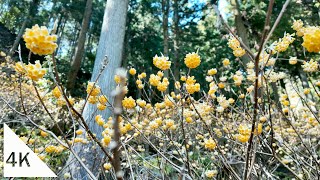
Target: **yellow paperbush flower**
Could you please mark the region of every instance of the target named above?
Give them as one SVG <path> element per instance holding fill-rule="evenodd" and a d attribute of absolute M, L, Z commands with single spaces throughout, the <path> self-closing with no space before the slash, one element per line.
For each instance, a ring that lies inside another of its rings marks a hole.
<path fill-rule="evenodd" d="M 106 109 L 106 105 L 101 103 L 98 103 L 97 105 L 97 109 L 101 111 L 105 110 Z"/>
<path fill-rule="evenodd" d="M 131 75 L 135 75 L 136 73 L 136 69 L 135 68 L 131 68 L 129 71 L 130 76 Z"/>
<path fill-rule="evenodd" d="M 104 95 L 100 95 L 98 98 L 99 102 L 104 105 L 107 104 L 108 100 L 106 96 Z"/>
<path fill-rule="evenodd" d="M 275 44 L 274 50 L 278 52 L 283 52 L 287 50 L 289 46 L 295 39 L 296 38 L 291 37 L 295 34 L 291 34 L 285 33 L 284 37 L 280 39 L 278 40 L 280 41 L 275 42 L 274 46 Z"/>
<path fill-rule="evenodd" d="M 216 143 L 211 137 L 210 139 L 206 139 L 204 142 L 204 145 L 206 149 L 211 150 L 215 149 L 216 147 Z"/>
<path fill-rule="evenodd" d="M 234 37 L 230 37 L 232 38 L 229 38 L 228 42 L 228 46 L 233 50 L 238 49 L 236 48 L 240 47 L 240 42 Z"/>
<path fill-rule="evenodd" d="M 224 60 L 223 58 L 222 64 L 223 62 L 223 66 L 227 66 L 230 65 L 230 60 L 226 58 Z"/>
<path fill-rule="evenodd" d="M 305 47 L 308 52 L 314 52 L 316 53 L 320 52 L 320 27 L 310 26 L 311 27 L 306 27 L 304 31 L 303 40 L 302 46 Z"/>
<path fill-rule="evenodd" d="M 294 20 L 294 22 L 292 26 L 292 27 L 296 32 L 297 30 L 297 36 L 303 36 L 304 32 L 304 26 L 303 28 L 304 23 L 299 19 L 300 20 Z"/>
<path fill-rule="evenodd" d="M 105 135 L 104 134 L 103 139 L 102 141 L 104 146 L 108 146 L 110 144 L 111 140 L 111 136 L 107 135 Z"/>
<path fill-rule="evenodd" d="M 242 143 L 244 143 L 248 142 L 248 141 L 250 137 L 250 135 L 246 135 L 238 134 L 237 136 L 237 140 Z"/>
<path fill-rule="evenodd" d="M 233 52 L 234 56 L 239 57 L 241 57 L 245 55 L 246 51 L 240 47 L 236 48 Z"/>
<path fill-rule="evenodd" d="M 289 64 L 293 65 L 297 64 L 298 60 L 297 62 L 297 57 L 290 57 L 289 62 Z"/>
<path fill-rule="evenodd" d="M 318 61 L 314 61 L 312 58 L 308 63 L 306 60 L 302 66 L 303 70 L 306 72 L 317 72 L 318 70 L 318 66 L 319 66 L 317 62 Z"/>
<path fill-rule="evenodd" d="M 87 90 L 86 91 L 89 96 L 90 93 L 90 96 L 95 96 L 99 95 L 100 91 L 100 87 L 96 84 L 93 83 L 95 82 L 89 82 L 87 86 Z M 96 87 L 93 87 L 94 86 Z"/>
<path fill-rule="evenodd" d="M 208 70 L 208 75 L 212 76 L 216 74 L 217 74 L 217 69 L 215 68 L 211 68 L 213 69 Z"/>
<path fill-rule="evenodd" d="M 158 86 L 159 82 L 160 84 L 160 80 L 161 78 L 157 75 L 151 74 L 149 80 L 150 85 L 154 86 Z"/>
<path fill-rule="evenodd" d="M 206 177 L 210 179 L 214 177 L 218 174 L 217 170 L 209 170 L 205 172 Z"/>
<path fill-rule="evenodd" d="M 194 79 L 194 76 L 190 76 L 192 77 L 188 77 L 186 81 L 186 89 L 188 93 L 192 94 L 196 92 L 199 92 L 200 90 L 200 84 L 195 82 L 197 81 Z"/>
<path fill-rule="evenodd" d="M 100 126 L 103 126 L 105 122 L 105 121 L 102 117 L 101 115 L 97 115 L 95 118 L 96 123 Z"/>
<path fill-rule="evenodd" d="M 78 135 L 79 135 L 83 134 L 83 130 L 79 129 L 76 131 L 77 136 Z"/>
<path fill-rule="evenodd" d="M 57 99 L 61 97 L 61 92 L 57 86 L 53 89 L 52 93 L 54 97 L 55 96 Z"/>
<path fill-rule="evenodd" d="M 95 96 L 91 96 L 88 98 L 88 102 L 91 104 L 96 104 L 98 102 L 98 98 Z"/>
<path fill-rule="evenodd" d="M 127 97 L 125 97 L 122 101 L 122 106 L 127 109 L 131 109 L 135 107 L 136 105 L 136 103 L 134 99 L 130 96 L 129 98 Z"/>
<path fill-rule="evenodd" d="M 110 170 L 112 167 L 113 166 L 109 163 L 105 163 L 103 166 L 106 171 Z"/>
<path fill-rule="evenodd" d="M 121 80 L 120 76 L 116 75 L 114 77 L 114 82 L 115 80 L 116 84 L 120 84 Z"/>
<path fill-rule="evenodd" d="M 200 57 L 197 53 L 193 52 L 194 53 L 188 53 L 184 59 L 184 62 L 188 68 L 192 69 L 196 68 L 200 65 L 201 61 Z"/>
<path fill-rule="evenodd" d="M 58 47 L 56 43 L 55 43 L 57 40 L 57 36 L 55 35 L 49 35 L 49 33 L 48 29 L 44 26 L 39 27 L 38 25 L 34 25 L 31 29 L 29 28 L 26 29 L 26 31 L 23 36 L 25 43 L 26 41 L 26 46 L 32 53 L 40 55 L 46 55 L 53 54 L 57 47 Z"/>
<path fill-rule="evenodd" d="M 243 57 L 241 56 L 245 55 L 246 51 L 240 46 L 240 42 L 234 37 L 233 36 L 229 38 L 228 42 L 228 46 L 233 50 L 233 54 L 237 57 Z"/>
<path fill-rule="evenodd" d="M 22 73 L 26 72 L 26 75 L 31 79 L 35 81 L 37 81 L 42 78 L 46 73 L 46 69 L 41 67 L 40 61 L 36 61 L 35 64 L 33 64 L 29 63 L 28 65 L 24 66 L 25 65 L 21 63 L 17 63 L 15 67 L 16 71 Z"/>
<path fill-rule="evenodd" d="M 169 61 L 169 58 L 162 55 L 161 57 L 160 57 L 156 55 L 157 56 L 153 57 L 153 64 L 158 68 L 162 70 L 166 70 L 170 68 L 171 64 L 171 61 Z"/>
<path fill-rule="evenodd" d="M 15 69 L 15 71 L 20 72 L 18 73 L 25 74 L 27 72 L 26 69 L 26 65 L 25 64 L 21 62 L 17 62 L 14 67 Z"/>

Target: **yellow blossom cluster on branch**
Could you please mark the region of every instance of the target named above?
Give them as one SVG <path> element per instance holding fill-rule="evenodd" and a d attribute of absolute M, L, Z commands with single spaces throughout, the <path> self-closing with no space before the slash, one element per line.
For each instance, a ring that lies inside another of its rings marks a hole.
<path fill-rule="evenodd" d="M 244 56 L 246 52 L 245 51 L 240 45 L 240 42 L 234 37 L 230 37 L 228 41 L 228 44 L 229 46 L 233 51 L 234 56 L 239 57 L 240 57 Z"/>
<path fill-rule="evenodd" d="M 171 65 L 171 61 L 169 61 L 169 58 L 164 56 L 163 55 L 159 57 L 159 56 L 156 55 L 153 59 L 153 64 L 158 68 L 164 71 L 165 70 L 169 69 Z"/>
<path fill-rule="evenodd" d="M 194 53 L 189 53 L 185 56 L 184 61 L 185 64 L 188 68 L 192 69 L 197 68 L 200 64 L 201 63 L 200 56 L 199 57 L 198 53 L 192 52 Z"/>
<path fill-rule="evenodd" d="M 41 67 L 40 61 L 36 61 L 35 64 L 28 63 L 30 64 L 26 65 L 23 63 L 19 62 L 15 64 L 15 70 L 20 73 L 22 74 L 26 74 L 29 78 L 35 81 L 37 81 L 43 77 L 46 73 L 46 69 Z"/>
<path fill-rule="evenodd" d="M 44 26 L 39 27 L 38 25 L 34 25 L 31 29 L 27 28 L 26 31 L 23 36 L 25 43 L 26 41 L 26 46 L 32 53 L 40 55 L 46 55 L 53 54 L 53 53 L 56 49 L 58 47 L 56 43 L 55 43 L 57 40 L 57 36 L 55 35 L 50 35 L 48 29 Z"/>
<path fill-rule="evenodd" d="M 305 47 L 308 52 L 312 52 L 316 53 L 320 52 L 320 27 L 314 26 L 308 26 L 304 27 L 304 23 L 300 20 L 295 20 L 292 26 L 293 29 L 297 32 L 297 36 L 303 36 L 303 41 L 302 46 Z"/>
<path fill-rule="evenodd" d="M 283 38 L 280 39 L 276 42 L 275 42 L 274 46 L 275 44 L 274 50 L 278 52 L 282 52 L 286 51 L 291 43 L 294 43 L 292 42 L 296 39 L 292 37 L 294 34 L 291 34 L 285 33 Z"/>

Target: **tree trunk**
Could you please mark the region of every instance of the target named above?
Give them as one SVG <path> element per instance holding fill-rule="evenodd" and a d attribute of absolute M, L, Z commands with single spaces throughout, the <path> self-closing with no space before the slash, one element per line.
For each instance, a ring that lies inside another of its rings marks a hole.
<path fill-rule="evenodd" d="M 28 24 L 28 22 L 31 22 L 32 18 L 33 17 L 34 17 L 37 11 L 38 6 L 39 4 L 39 0 L 33 0 L 31 4 L 30 3 L 30 8 L 29 12 L 26 17 L 22 24 L 22 25 L 16 38 L 12 47 L 9 52 L 9 55 L 12 56 L 14 55 L 14 53 L 18 46 L 24 32 Z"/>
<path fill-rule="evenodd" d="M 101 70 L 101 66 L 105 61 L 105 56 L 108 56 L 108 63 L 105 69 L 101 75 L 97 83 L 101 88 L 102 93 L 106 95 L 112 105 L 113 100 L 110 92 L 115 89 L 116 85 L 114 81 L 115 70 L 121 65 L 122 54 L 125 31 L 125 26 L 128 4 L 128 0 L 108 0 L 106 5 L 101 33 L 91 81 L 95 81 Z M 104 163 L 102 151 L 96 146 L 94 149 L 92 142 L 87 144 L 79 144 L 75 146 L 75 151 L 81 158 L 85 159 L 85 163 L 92 172 L 97 176 L 101 170 L 101 164 Z M 96 115 L 96 106 L 94 105 L 86 104 L 83 115 L 91 131 L 96 134 L 98 139 L 102 139 L 101 133 L 104 129 L 94 123 L 91 118 Z M 73 179 L 89 179 L 84 170 L 77 162 L 75 162 L 65 169 L 70 170 L 73 177 Z M 103 111 L 98 112 L 105 119 L 109 119 L 107 118 L 113 114 L 108 110 Z M 68 161 L 71 162 L 74 157 L 70 156 Z"/>
<path fill-rule="evenodd" d="M 173 19 L 174 23 L 174 37 L 173 41 L 174 47 L 174 57 L 173 61 L 174 65 L 173 69 L 174 73 L 174 76 L 176 80 L 179 80 L 180 70 L 180 66 L 179 68 L 180 63 L 179 50 L 179 7 L 178 0 L 174 0 L 173 9 L 174 7 L 174 15 Z"/>
<path fill-rule="evenodd" d="M 90 16 L 91 16 L 93 0 L 87 0 L 84 15 L 80 32 L 78 39 L 78 43 L 75 52 L 75 56 L 74 54 L 73 59 L 68 76 L 67 83 L 67 88 L 71 93 L 75 85 L 77 74 L 81 66 L 82 56 L 83 58 L 85 44 L 86 40 L 86 36 L 90 22 Z"/>
<path fill-rule="evenodd" d="M 169 0 L 162 0 L 162 16 L 163 20 L 162 24 L 163 32 L 163 54 L 164 56 L 168 56 L 169 54 L 169 37 L 168 24 L 169 10 L 170 4 Z M 167 69 L 165 72 L 164 70 L 164 76 L 168 78 L 169 80 L 169 73 Z M 167 93 L 169 92 L 169 88 L 168 87 L 166 91 Z"/>
<path fill-rule="evenodd" d="M 237 0 L 236 1 L 236 8 L 237 12 L 235 16 L 235 24 L 238 36 L 239 36 L 244 44 L 249 47 L 249 43 L 247 30 L 244 25 L 243 18 L 242 20 L 242 15 L 240 11 L 240 2 Z M 242 62 L 245 66 L 250 60 L 250 59 L 248 55 L 246 53 L 245 55 L 241 57 Z"/>
<path fill-rule="evenodd" d="M 168 40 L 169 40 L 168 23 L 169 7 L 169 0 L 162 0 L 162 5 L 163 21 L 163 25 L 162 23 L 163 31 L 163 52 L 165 56 L 168 56 L 169 50 L 169 45 Z"/>

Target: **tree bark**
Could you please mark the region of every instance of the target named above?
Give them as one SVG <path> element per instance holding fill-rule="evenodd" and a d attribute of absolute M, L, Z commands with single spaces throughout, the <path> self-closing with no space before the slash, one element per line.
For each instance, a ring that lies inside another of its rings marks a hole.
<path fill-rule="evenodd" d="M 169 42 L 168 44 L 169 37 L 168 24 L 169 8 L 169 0 L 162 0 L 162 5 L 163 25 L 162 23 L 163 31 L 163 52 L 165 56 L 168 56 L 169 52 Z"/>
<path fill-rule="evenodd" d="M 91 81 L 95 81 L 101 70 L 101 65 L 105 63 L 105 56 L 108 56 L 108 63 L 105 69 L 101 75 L 97 83 L 101 88 L 102 93 L 106 95 L 111 104 L 113 104 L 113 100 L 111 94 L 111 92 L 115 89 L 116 85 L 114 81 L 115 70 L 121 65 L 123 45 L 125 32 L 125 26 L 128 4 L 128 0 L 108 0 L 106 5 L 99 43 L 96 57 Z M 102 163 L 105 163 L 102 151 L 98 147 L 94 148 L 92 142 L 87 144 L 81 144 L 75 145 L 75 151 L 81 158 L 85 159 L 85 162 L 90 170 L 97 176 L 102 169 Z M 86 104 L 83 115 L 91 131 L 96 134 L 98 139 L 102 139 L 101 133 L 104 129 L 91 121 L 97 114 L 95 105 Z M 89 179 L 84 170 L 77 162 L 73 162 L 66 170 L 70 170 L 74 179 Z M 99 113 L 105 120 L 113 114 L 108 109 L 103 111 L 99 111 Z M 70 156 L 68 162 L 72 161 L 74 157 Z"/>
<path fill-rule="evenodd" d="M 163 38 L 163 54 L 164 56 L 168 56 L 169 54 L 169 37 L 168 22 L 169 12 L 170 4 L 169 0 L 162 0 L 162 18 Z M 163 75 L 169 79 L 169 74 L 168 70 L 165 70 Z M 169 86 L 166 91 L 168 94 L 169 90 Z"/>
<path fill-rule="evenodd" d="M 237 32 L 238 35 L 246 46 L 249 47 L 249 42 L 247 30 L 244 25 L 243 18 L 242 20 L 242 15 L 240 11 L 240 2 L 237 0 L 236 1 L 236 8 L 237 12 L 235 16 L 235 24 Z M 240 58 L 245 66 L 250 60 L 249 56 L 246 53 L 245 55 Z"/>
<path fill-rule="evenodd" d="M 67 88 L 71 93 L 75 85 L 77 74 L 81 66 L 82 56 L 83 58 L 85 44 L 86 40 L 86 34 L 87 34 L 90 22 L 90 17 L 92 12 L 92 8 L 93 0 L 87 0 L 83 19 L 80 33 L 78 38 L 78 42 L 75 53 L 70 69 L 68 76 L 67 83 Z"/>
<path fill-rule="evenodd" d="M 174 0 L 173 9 L 174 7 L 174 15 L 173 19 L 174 23 L 174 37 L 173 41 L 174 47 L 174 57 L 173 61 L 174 65 L 173 69 L 174 73 L 174 76 L 176 80 L 179 80 L 180 70 L 180 59 L 179 54 L 180 56 L 179 47 L 179 7 L 178 0 Z"/>
<path fill-rule="evenodd" d="M 24 20 L 17 36 L 12 47 L 9 52 L 9 55 L 12 56 L 14 55 L 15 51 L 17 48 L 24 32 L 28 24 L 28 22 L 31 22 L 32 18 L 33 17 L 34 17 L 37 11 L 39 3 L 39 0 L 33 0 L 31 4 L 30 3 L 30 8 L 29 12 Z"/>

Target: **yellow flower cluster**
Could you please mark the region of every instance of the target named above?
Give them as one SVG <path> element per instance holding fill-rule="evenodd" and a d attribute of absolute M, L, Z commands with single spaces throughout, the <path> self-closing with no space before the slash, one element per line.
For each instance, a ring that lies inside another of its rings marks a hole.
<path fill-rule="evenodd" d="M 186 89 L 188 93 L 192 94 L 196 92 L 199 92 L 200 90 L 200 84 L 195 82 L 197 81 L 194 79 L 194 76 L 190 76 L 192 77 L 188 77 L 186 80 Z"/>
<path fill-rule="evenodd" d="M 62 146 L 58 146 L 50 145 L 46 147 L 45 150 L 47 153 L 53 153 L 60 154 L 65 148 Z"/>
<path fill-rule="evenodd" d="M 211 98 L 216 98 L 216 95 L 215 94 L 218 89 L 218 86 L 213 82 L 212 81 L 209 85 L 210 89 L 209 88 L 208 94 L 209 94 Z"/>
<path fill-rule="evenodd" d="M 230 65 L 230 60 L 226 58 L 224 59 L 223 59 L 222 63 L 224 64 L 222 65 L 226 67 Z"/>
<path fill-rule="evenodd" d="M 320 27 L 310 26 L 311 27 L 306 27 L 304 31 L 303 40 L 302 46 L 305 47 L 308 52 L 314 52 L 316 53 L 320 52 Z"/>
<path fill-rule="evenodd" d="M 170 68 L 171 64 L 171 61 L 169 61 L 169 58 L 162 55 L 161 57 L 160 57 L 156 55 L 157 56 L 153 57 L 153 64 L 158 68 L 162 70 L 166 70 Z"/>
<path fill-rule="evenodd" d="M 216 74 L 217 74 L 217 69 L 215 68 L 211 68 L 213 69 L 208 70 L 208 75 L 212 76 Z"/>
<path fill-rule="evenodd" d="M 157 75 L 151 74 L 149 80 L 150 85 L 154 86 L 158 86 L 159 82 L 160 84 L 161 77 L 160 77 Z"/>
<path fill-rule="evenodd" d="M 131 68 L 129 71 L 130 76 L 131 75 L 135 75 L 136 73 L 136 69 L 135 68 Z"/>
<path fill-rule="evenodd" d="M 162 92 L 165 92 L 169 84 L 169 79 L 164 77 L 161 83 L 161 79 L 163 76 L 163 74 L 160 70 L 157 74 L 158 75 L 152 74 L 150 75 L 149 80 L 150 85 L 157 87 L 158 90 Z"/>
<path fill-rule="evenodd" d="M 36 61 L 35 64 L 28 63 L 30 64 L 26 65 L 23 63 L 19 62 L 15 64 L 15 70 L 20 73 L 22 74 L 26 74 L 29 78 L 35 81 L 37 81 L 42 78 L 46 73 L 46 69 L 41 67 L 40 61 Z"/>
<path fill-rule="evenodd" d="M 230 37 L 232 38 L 229 38 L 228 42 L 228 46 L 233 50 L 233 54 L 237 57 L 242 57 L 246 53 L 244 49 L 242 47 L 241 49 L 240 42 L 234 37 Z"/>
<path fill-rule="evenodd" d="M 39 27 L 38 25 L 34 25 L 31 29 L 27 28 L 25 33 L 23 36 L 25 43 L 26 41 L 26 46 L 32 53 L 40 55 L 46 55 L 53 54 L 53 53 L 56 49 L 58 47 L 56 43 L 55 43 L 57 40 L 57 36 L 55 35 L 49 35 L 49 33 L 48 29 L 44 26 Z"/>
<path fill-rule="evenodd" d="M 53 96 L 55 96 L 58 100 L 61 96 L 61 92 L 58 87 L 57 85 L 52 91 Z"/>
<path fill-rule="evenodd" d="M 297 62 L 297 57 L 290 57 L 289 62 L 290 65 L 294 65 L 297 64 L 298 60 Z"/>
<path fill-rule="evenodd" d="M 206 139 L 204 142 L 204 145 L 206 149 L 210 150 L 214 150 L 215 149 L 217 145 L 215 141 L 211 138 L 210 139 Z"/>
<path fill-rule="evenodd" d="M 216 170 L 209 170 L 205 172 L 205 174 L 207 178 L 211 179 L 217 175 L 218 173 L 218 171 Z"/>
<path fill-rule="evenodd" d="M 236 86 L 240 86 L 241 85 L 243 80 L 244 80 L 244 76 L 243 76 L 241 71 L 237 71 L 235 75 L 233 75 L 233 79 Z"/>
<path fill-rule="evenodd" d="M 308 63 L 306 60 L 302 66 L 303 70 L 306 72 L 317 72 L 318 70 L 318 66 L 319 66 L 317 61 L 314 61 L 312 58 Z"/>
<path fill-rule="evenodd" d="M 278 40 L 280 41 L 275 42 L 274 46 L 275 44 L 274 50 L 278 52 L 283 52 L 287 50 L 289 46 L 295 39 L 296 38 L 291 37 L 295 34 L 291 34 L 285 33 L 284 37 L 280 39 Z"/>
<path fill-rule="evenodd" d="M 303 36 L 304 32 L 304 28 L 303 25 L 304 25 L 302 21 L 300 19 L 298 20 L 294 20 L 294 22 L 292 26 L 292 28 L 296 31 L 298 32 L 296 33 L 298 37 L 299 35 L 299 37 Z"/>
<path fill-rule="evenodd" d="M 245 143 L 249 140 L 251 132 L 251 131 L 248 126 L 246 126 L 242 124 L 240 124 L 238 129 L 238 133 L 240 133 L 236 136 L 238 141 L 244 143 Z"/>
<path fill-rule="evenodd" d="M 100 87 L 96 84 L 93 83 L 95 82 L 88 82 L 87 88 L 86 90 L 87 94 L 91 96 L 95 96 L 99 95 L 101 91 L 100 92 Z"/>
<path fill-rule="evenodd" d="M 105 163 L 103 166 L 106 171 L 109 171 L 112 167 L 113 166 L 109 163 Z"/>
<path fill-rule="evenodd" d="M 127 109 L 131 109 L 135 107 L 136 105 L 136 103 L 134 99 L 130 96 L 129 98 L 127 97 L 125 97 L 122 101 L 122 106 Z"/>
<path fill-rule="evenodd" d="M 108 101 L 107 97 L 104 95 L 100 95 L 98 98 L 99 103 L 97 105 L 98 110 L 102 110 L 101 111 L 106 109 L 107 105 L 106 105 Z"/>
<path fill-rule="evenodd" d="M 105 121 L 102 117 L 101 115 L 97 115 L 95 118 L 96 123 L 100 126 L 103 126 L 105 122 Z"/>
<path fill-rule="evenodd" d="M 157 86 L 157 89 L 162 92 L 165 92 L 167 90 L 169 83 L 169 82 L 168 78 L 163 78 L 161 83 L 160 81 Z"/>
<path fill-rule="evenodd" d="M 197 68 L 200 64 L 201 62 L 200 57 L 197 53 L 193 52 L 194 53 L 188 53 L 184 59 L 184 62 L 188 68 L 192 69 Z"/>
<path fill-rule="evenodd" d="M 304 28 L 304 23 L 300 20 L 295 20 L 293 23 L 292 28 L 297 32 L 297 36 L 303 36 L 303 41 L 302 46 L 305 47 L 308 52 L 313 52 L 317 53 L 320 52 L 320 27 L 313 26 L 305 27 Z"/>

